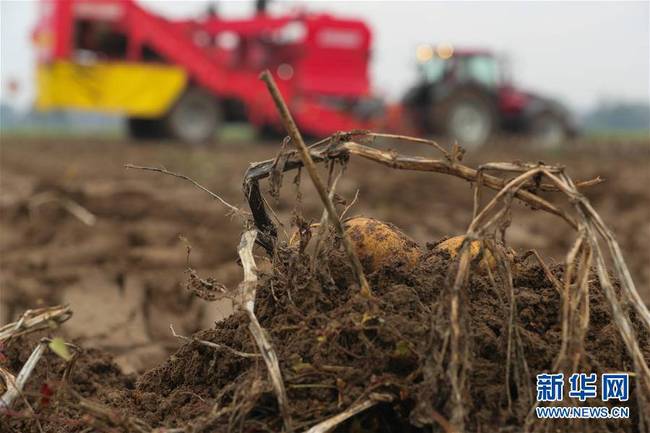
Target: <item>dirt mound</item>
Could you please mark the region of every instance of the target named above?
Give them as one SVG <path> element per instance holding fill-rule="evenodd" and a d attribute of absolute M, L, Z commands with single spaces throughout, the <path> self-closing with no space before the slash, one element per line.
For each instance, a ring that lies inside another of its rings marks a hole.
<path fill-rule="evenodd" d="M 435 423 L 432 412 L 448 419 L 451 415 L 451 390 L 447 371 L 449 360 L 440 350 L 448 339 L 446 301 L 450 272 L 455 264 L 446 253 L 433 249 L 426 252 L 414 270 L 406 270 L 403 263 L 391 263 L 369 276 L 374 298 L 362 297 L 339 250 L 332 248 L 313 273 L 308 258 L 293 246 L 279 250 L 271 271 L 262 275 L 257 288 L 256 313 L 277 352 L 290 403 L 290 413 L 295 430 L 301 431 L 379 392 L 394 397 L 338 427 L 338 431 L 428 431 L 425 424 Z M 282 421 L 263 361 L 259 357 L 238 355 L 258 352 L 248 330 L 248 318 L 243 314 L 235 314 L 212 328 L 195 334 L 194 338 L 225 346 L 219 350 L 196 342 L 187 343 L 162 364 L 137 378 L 121 375 L 106 356 L 96 351 L 83 351 L 71 374 L 71 388 L 112 408 L 116 416 L 137 418 L 150 427 L 193 427 L 195 431 L 281 431 Z M 532 402 L 522 391 L 527 387 L 507 380 L 508 306 L 505 284 L 494 283 L 486 276 L 476 272 L 469 281 L 467 307 L 469 322 L 469 384 L 468 431 L 521 431 Z M 561 342 L 560 295 L 540 267 L 518 256 L 514 261 L 513 272 L 518 327 L 530 376 L 551 370 Z M 591 326 L 584 345 L 589 356 L 585 372 L 632 371 L 632 365 L 597 282 L 590 283 Z M 88 426 L 80 411 L 62 399 L 37 408 L 45 432 L 79 432 Z M 43 383 L 50 383 L 55 390 L 64 365 L 49 354 L 47 364 L 31 382 L 31 393 L 37 395 Z M 20 339 L 9 342 L 5 352 L 10 370 L 17 371 L 28 355 L 31 345 Z M 594 420 L 586 424 L 598 432 L 605 427 L 617 431 L 638 431 L 635 397 L 631 393 L 631 419 L 601 424 Z M 23 416 L 28 409 L 19 405 L 7 424 L 15 431 L 38 432 L 35 419 Z M 646 358 L 650 359 L 650 335 L 637 323 L 637 336 Z M 564 423 L 558 431 L 575 431 L 576 424 Z M 558 278 L 562 276 L 561 266 L 551 269 Z"/>
<path fill-rule="evenodd" d="M 62 378 L 66 369 L 66 362 L 48 350 L 40 361 L 22 394 L 24 398 L 9 411 L 3 415 L 0 424 L 0 432 L 38 432 L 57 433 L 82 431 L 88 428 L 90 420 L 82 409 L 62 391 L 63 387 Z M 76 393 L 84 397 L 118 406 L 119 398 L 126 390 L 133 389 L 136 377 L 132 375 L 125 375 L 113 361 L 113 357 L 105 352 L 95 349 L 86 349 L 79 347 L 78 352 L 71 375 L 70 383 Z M 43 334 L 37 334 L 26 337 L 20 337 L 6 341 L 0 352 L 2 361 L 0 366 L 12 372 L 18 372 L 27 360 Z"/>

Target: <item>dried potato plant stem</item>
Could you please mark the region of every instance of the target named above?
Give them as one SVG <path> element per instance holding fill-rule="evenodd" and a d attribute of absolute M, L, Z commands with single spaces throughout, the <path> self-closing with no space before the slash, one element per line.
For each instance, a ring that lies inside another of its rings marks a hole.
<path fill-rule="evenodd" d="M 639 375 L 650 398 L 650 370 L 637 342 L 628 316 L 624 312 L 607 271 L 604 256 L 598 241 L 597 233 L 601 234 L 610 249 L 615 271 L 623 289 L 623 293 L 631 305 L 637 312 L 648 329 L 650 329 L 650 315 L 647 308 L 641 299 L 631 279 L 630 275 L 619 248 L 613 236 L 600 217 L 591 206 L 586 198 L 576 190 L 570 178 L 563 172 L 559 178 L 548 172 L 544 174 L 567 194 L 573 203 L 577 213 L 584 225 L 591 249 L 595 252 L 596 267 L 599 280 L 612 309 L 613 316 L 619 330 L 638 371 Z"/>
<path fill-rule="evenodd" d="M 273 99 L 280 114 L 285 127 L 294 144 L 297 148 L 304 165 L 306 167 L 312 181 L 327 212 L 330 221 L 341 238 L 346 252 L 351 263 L 355 277 L 361 289 L 361 293 L 368 297 L 372 295 L 360 261 L 355 251 L 350 238 L 342 225 L 332 201 L 328 196 L 328 192 L 320 179 L 314 162 L 298 128 L 290 112 L 279 91 L 271 74 L 268 70 L 261 73 L 261 78 L 265 83 Z"/>
<path fill-rule="evenodd" d="M 517 308 L 511 264 L 504 252 L 504 247 L 497 245 L 492 239 L 486 239 L 484 242 L 487 249 L 496 259 L 496 270 L 500 277 L 502 282 L 506 285 L 508 297 L 508 323 L 505 382 L 508 401 L 508 408 L 511 412 L 513 399 L 511 381 L 513 377 L 517 386 L 523 388 L 523 392 L 519 391 L 520 399 L 529 402 L 533 401 L 532 392 L 532 386 L 530 382 L 530 371 L 524 353 L 520 333 L 516 323 Z M 493 277 L 491 277 L 492 283 L 496 284 Z M 511 371 L 513 374 L 511 379 Z"/>
<path fill-rule="evenodd" d="M 451 156 L 448 151 L 441 146 L 436 141 L 422 138 L 403 135 L 396 134 L 382 133 L 367 132 L 362 134 L 369 137 L 378 138 L 384 138 L 403 141 L 418 143 L 428 145 L 434 148 L 443 154 L 446 158 L 451 159 Z"/>
<path fill-rule="evenodd" d="M 623 295 L 631 306 L 635 308 L 645 325 L 650 330 L 646 307 L 633 284 L 619 248 L 610 232 L 584 196 L 578 192 L 576 185 L 560 168 L 541 165 L 529 166 L 527 170 L 512 180 L 476 215 L 467 231 L 452 292 L 451 309 L 451 321 L 450 368 L 454 402 L 455 424 L 462 427 L 462 402 L 456 397 L 463 392 L 464 366 L 458 364 L 463 358 L 467 342 L 455 340 L 463 337 L 460 326 L 463 318 L 459 316 L 458 298 L 469 274 L 468 245 L 472 240 L 484 238 L 488 228 L 510 205 L 506 198 L 512 196 L 529 181 L 540 182 L 541 176 L 549 179 L 554 187 L 568 197 L 575 210 L 578 235 L 573 246 L 567 254 L 563 282 L 549 278 L 555 287 L 559 289 L 562 302 L 562 343 L 554 364 L 555 370 L 578 371 L 584 351 L 584 341 L 589 325 L 589 275 L 594 261 L 600 285 L 611 308 L 614 322 L 632 359 L 638 383 L 637 393 L 639 397 L 640 419 L 650 418 L 650 371 L 638 343 L 629 318 L 619 300 L 607 271 L 605 259 L 599 244 L 598 233 L 608 246 L 617 276 L 623 289 Z M 489 213 L 493 212 L 499 202 L 506 202 L 496 216 L 485 222 Z M 534 404 L 526 421 L 527 430 L 537 421 L 533 419 Z M 501 167 L 507 171 L 512 167 Z"/>
<path fill-rule="evenodd" d="M 601 287 L 612 309 L 613 318 L 634 364 L 634 370 L 639 382 L 638 395 L 642 418 L 650 416 L 647 404 L 650 399 L 650 373 L 629 320 L 622 307 L 606 269 L 605 260 L 599 245 L 598 234 L 606 241 L 627 301 L 636 309 L 646 326 L 650 329 L 646 306 L 641 300 L 632 282 L 615 240 L 586 198 L 579 193 L 575 184 L 559 167 L 551 167 L 540 164 L 526 166 L 527 170 L 516 170 L 510 165 L 491 164 L 490 169 L 509 171 L 524 171 L 520 175 L 509 181 L 482 210 L 478 213 L 475 199 L 474 217 L 467 231 L 465 240 L 459 254 L 457 273 L 452 287 L 450 306 L 450 360 L 449 371 L 452 388 L 453 413 L 452 423 L 462 429 L 464 422 L 464 410 L 463 399 L 466 367 L 464 363 L 467 351 L 466 335 L 463 331 L 460 304 L 460 296 L 469 276 L 470 261 L 469 245 L 472 240 L 485 238 L 490 227 L 495 226 L 499 219 L 506 214 L 510 206 L 509 197 L 514 197 L 529 182 L 540 182 L 542 177 L 549 179 L 553 188 L 565 194 L 573 205 L 578 219 L 570 218 L 579 234 L 574 245 L 567 255 L 563 282 L 549 278 L 560 293 L 562 301 L 562 343 L 553 368 L 574 371 L 580 366 L 584 348 L 584 340 L 589 324 L 589 290 L 588 277 L 594 260 Z M 500 202 L 504 207 L 488 220 L 488 215 L 494 212 Z M 532 423 L 530 415 L 526 424 L 528 429 Z M 567 213 L 562 211 L 563 219 L 568 222 Z"/>
<path fill-rule="evenodd" d="M 277 398 L 279 407 L 283 420 L 285 431 L 289 433 L 293 431 L 289 411 L 289 403 L 276 352 L 271 344 L 265 331 L 260 324 L 254 312 L 254 305 L 257 281 L 256 266 L 252 252 L 257 234 L 257 230 L 249 230 L 243 233 L 238 249 L 238 253 L 244 270 L 244 278 L 239 288 L 239 302 L 250 320 L 249 329 L 257 345 L 268 370 L 273 388 Z"/>
<path fill-rule="evenodd" d="M 486 169 L 475 169 L 462 164 L 459 161 L 452 159 L 446 151 L 444 159 L 434 159 L 415 156 L 402 155 L 393 151 L 385 151 L 354 141 L 355 137 L 362 139 L 371 133 L 358 132 L 354 133 L 333 135 L 329 138 L 329 142 L 322 140 L 311 146 L 308 152 L 312 161 L 322 162 L 328 160 L 345 158 L 349 155 L 356 155 L 395 169 L 433 172 L 450 175 L 485 186 L 496 191 L 500 191 L 509 183 L 508 179 L 481 172 Z M 559 208 L 528 189 L 518 189 L 515 194 L 516 198 L 528 204 L 534 209 L 540 209 L 560 217 L 577 230 L 578 225 L 575 219 Z M 250 165 L 245 177 L 245 183 L 249 185 L 269 176 L 272 171 L 274 160 L 267 160 Z M 287 162 L 283 168 L 284 172 L 302 167 L 303 162 L 296 159 L 296 151 L 288 155 Z M 582 188 L 594 186 L 602 182 L 601 177 L 577 184 Z M 558 187 L 553 185 L 540 184 L 534 188 L 543 191 L 559 191 Z M 249 196 L 249 201 L 254 216 L 263 210 L 251 201 Z M 403 139 L 402 136 L 392 136 L 396 139 Z M 496 171 L 496 167 L 491 166 L 487 168 Z"/>
<path fill-rule="evenodd" d="M 323 237 L 327 231 L 328 223 L 328 212 L 324 209 L 319 222 L 318 226 L 316 228 L 317 233 L 314 244 L 314 250 L 311 258 L 311 262 L 310 266 L 312 270 L 315 270 L 318 255 L 319 255 L 322 244 Z M 330 188 L 328 195 L 329 199 L 333 200 L 338 182 L 344 173 L 343 172 L 343 168 L 334 179 Z M 341 218 L 342 218 L 344 213 L 342 213 Z"/>
<path fill-rule="evenodd" d="M 536 260 L 541 267 L 547 279 L 552 283 L 558 294 L 562 295 L 562 284 L 555 275 L 553 275 L 548 266 L 536 250 L 530 250 L 527 254 L 534 256 Z"/>
<path fill-rule="evenodd" d="M 594 227 L 590 235 L 600 234 L 605 241 L 613 261 L 614 267 L 620 280 L 626 296 L 628 297 L 649 330 L 650 328 L 650 312 L 638 293 L 622 254 L 620 247 L 613 234 L 607 227 L 600 216 L 586 198 L 578 191 L 576 186 L 566 174 L 562 173 L 560 178 L 550 173 L 545 173 L 573 202 L 576 209 L 583 219 L 587 220 L 589 226 Z"/>
<path fill-rule="evenodd" d="M 234 214 L 239 214 L 240 210 L 235 206 L 231 204 L 226 201 L 220 196 L 210 190 L 195 180 L 189 177 L 182 174 L 176 173 L 163 168 L 143 166 L 140 166 L 132 164 L 126 164 L 123 166 L 127 169 L 133 169 L 156 172 L 185 180 L 193 184 L 197 188 L 205 192 L 218 201 L 227 208 Z"/>
<path fill-rule="evenodd" d="M 456 274 L 451 288 L 450 311 L 450 343 L 449 376 L 452 388 L 452 415 L 451 422 L 459 431 L 463 431 L 467 409 L 464 400 L 468 362 L 468 334 L 465 324 L 466 314 L 463 314 L 461 298 L 470 276 L 471 259 L 470 246 L 471 242 L 484 237 L 488 229 L 497 225 L 498 221 L 506 215 L 511 205 L 512 199 L 529 179 L 540 173 L 540 168 L 534 168 L 509 181 L 473 219 L 468 228 L 460 250 Z M 506 370 L 510 372 L 511 355 L 513 340 L 517 337 L 512 328 L 514 324 L 514 294 L 510 293 L 511 308 L 510 312 L 508 346 L 508 354 Z M 509 270 L 498 268 L 505 283 L 512 285 L 512 278 Z M 488 214 L 501 202 L 507 203 L 494 217 L 487 219 Z M 480 173 L 484 180 L 486 175 Z M 560 214 L 566 214 L 560 210 Z"/>
<path fill-rule="evenodd" d="M 478 171 L 454 161 L 449 161 L 402 155 L 377 149 L 355 142 L 349 141 L 340 146 L 351 153 L 383 164 L 393 168 L 420 171 L 429 171 L 452 175 L 475 183 L 479 176 Z M 560 209 L 537 195 L 525 190 L 520 190 L 514 195 L 518 198 L 534 207 L 543 209 L 562 218 L 573 227 L 577 227 L 575 220 Z M 508 184 L 504 179 L 483 173 L 482 181 L 485 186 L 498 191 L 502 190 Z"/>
<path fill-rule="evenodd" d="M 41 341 L 32 352 L 30 356 L 21 369 L 14 382 L 10 374 L 3 374 L 6 381 L 7 390 L 0 398 L 0 410 L 6 408 L 10 408 L 13 402 L 21 393 L 26 383 L 47 347 L 47 341 Z"/>
<path fill-rule="evenodd" d="M 228 346 L 201 339 L 191 338 L 183 335 L 177 334 L 172 324 L 170 324 L 170 329 L 173 336 L 182 340 L 189 342 L 193 342 L 210 347 L 215 349 L 220 350 L 224 349 L 237 356 L 245 358 L 257 358 L 262 356 L 256 353 L 250 353 L 239 351 Z"/>
<path fill-rule="evenodd" d="M 371 394 L 369 398 L 355 405 L 354 405 L 340 413 L 325 420 L 313 426 L 303 433 L 326 433 L 332 430 L 337 426 L 348 419 L 382 402 L 389 402 L 393 400 L 393 396 L 389 394 Z"/>
<path fill-rule="evenodd" d="M 0 342 L 9 338 L 33 332 L 50 327 L 51 324 L 59 325 L 68 320 L 72 315 L 72 310 L 67 306 L 58 305 L 50 307 L 28 310 L 24 313 L 18 321 L 0 327 Z"/>

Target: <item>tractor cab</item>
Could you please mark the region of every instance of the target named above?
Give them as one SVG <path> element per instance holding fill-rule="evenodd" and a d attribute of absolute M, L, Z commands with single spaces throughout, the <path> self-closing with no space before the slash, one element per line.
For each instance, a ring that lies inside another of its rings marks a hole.
<path fill-rule="evenodd" d="M 452 81 L 458 83 L 474 82 L 493 89 L 498 88 L 502 80 L 501 66 L 497 58 L 491 53 L 487 51 L 469 50 L 455 52 L 450 48 L 446 49 L 439 48 L 438 53 L 429 56 L 426 51 L 418 52 L 419 68 L 423 80 L 432 83 L 443 83 Z"/>
<path fill-rule="evenodd" d="M 482 88 L 486 93 L 491 93 L 497 100 L 499 111 L 508 116 L 520 115 L 525 109 L 531 95 L 516 88 L 512 82 L 508 66 L 504 60 L 488 50 L 466 49 L 452 52 L 446 56 L 434 55 L 429 61 L 424 61 L 419 64 L 422 80 L 435 86 L 451 88 L 460 85 L 471 85 Z"/>

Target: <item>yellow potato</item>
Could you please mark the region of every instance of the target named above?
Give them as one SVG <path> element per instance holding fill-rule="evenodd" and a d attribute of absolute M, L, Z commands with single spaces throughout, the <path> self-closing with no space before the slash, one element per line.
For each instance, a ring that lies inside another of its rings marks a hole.
<path fill-rule="evenodd" d="M 488 266 L 490 270 L 494 270 L 496 265 L 495 259 L 489 251 L 485 249 L 481 249 L 481 243 L 478 241 L 472 241 L 470 244 L 470 254 L 471 260 L 476 260 L 481 254 L 483 257 L 480 263 L 480 269 L 486 270 Z M 450 255 L 452 259 L 457 256 L 465 237 L 460 235 L 448 239 L 436 245 L 435 250 L 444 251 Z"/>
<path fill-rule="evenodd" d="M 409 269 L 413 268 L 421 257 L 422 253 L 417 243 L 394 226 L 372 218 L 360 217 L 355 217 L 344 221 L 345 228 L 363 265 L 366 272 L 374 272 L 384 267 L 402 264 Z"/>
<path fill-rule="evenodd" d="M 346 232 L 350 237 L 356 252 L 366 272 L 371 273 L 385 267 L 397 265 L 404 265 L 409 269 L 413 268 L 422 255 L 420 248 L 414 241 L 394 226 L 372 218 L 362 217 L 354 217 L 343 221 Z M 296 245 L 299 240 L 298 232 L 294 232 L 289 241 L 289 245 Z M 319 224 L 311 224 L 312 231 L 318 228 Z"/>

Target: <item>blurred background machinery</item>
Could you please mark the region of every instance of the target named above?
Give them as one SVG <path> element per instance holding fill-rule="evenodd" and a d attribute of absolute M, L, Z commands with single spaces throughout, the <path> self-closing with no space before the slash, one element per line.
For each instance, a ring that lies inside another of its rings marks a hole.
<path fill-rule="evenodd" d="M 257 75 L 266 68 L 272 71 L 300 126 L 306 134 L 327 135 L 334 131 L 370 127 L 366 99 L 371 98 L 368 69 L 371 32 L 362 21 L 340 19 L 325 15 L 294 14 L 271 18 L 266 12 L 266 2 L 258 1 L 255 16 L 242 20 L 224 20 L 212 8 L 203 16 L 192 20 L 170 21 L 148 12 L 131 0 L 57 0 L 42 2 L 42 17 L 34 36 L 40 49 L 38 72 L 37 106 L 41 109 L 70 108 L 124 113 L 128 118 L 130 132 L 134 138 L 150 138 L 168 135 L 186 142 L 199 143 L 210 140 L 223 121 L 245 119 L 261 131 L 280 129 L 280 121 L 273 104 Z"/>
<path fill-rule="evenodd" d="M 558 102 L 517 88 L 506 78 L 499 60 L 488 50 L 455 50 L 451 44 L 418 45 L 419 79 L 406 94 L 400 104 L 389 105 L 373 94 L 369 71 L 372 36 L 369 27 L 362 20 L 344 19 L 325 14 L 298 12 L 273 17 L 267 14 L 267 1 L 257 1 L 254 15 L 247 19 L 229 20 L 222 18 L 212 6 L 202 16 L 187 20 L 168 20 L 147 11 L 131 0 L 50 0 L 41 2 L 41 17 L 33 36 L 39 51 L 38 66 L 37 107 L 42 110 L 73 109 L 126 114 L 130 136 L 139 139 L 172 137 L 190 143 L 208 143 L 225 121 L 246 121 L 262 133 L 281 132 L 280 122 L 271 100 L 257 77 L 264 68 L 273 72 L 302 132 L 314 136 L 325 136 L 340 130 L 378 129 L 417 134 L 444 134 L 468 147 L 481 146 L 496 133 L 507 132 L 532 135 L 536 144 L 557 145 L 577 131 L 569 112 Z"/>

